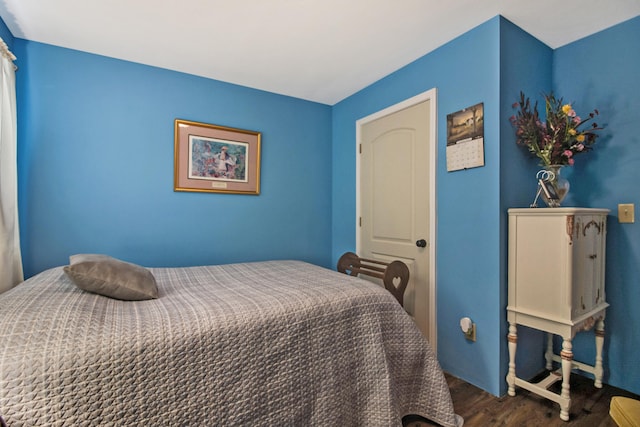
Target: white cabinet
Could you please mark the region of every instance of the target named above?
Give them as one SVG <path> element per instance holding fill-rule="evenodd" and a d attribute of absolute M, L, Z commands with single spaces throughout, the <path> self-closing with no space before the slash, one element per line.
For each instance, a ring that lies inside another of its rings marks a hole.
<path fill-rule="evenodd" d="M 509 256 L 507 317 L 509 324 L 509 349 L 510 361 L 507 379 L 509 395 L 515 395 L 515 386 L 519 386 L 559 403 L 561 409 L 560 416 L 563 420 L 568 420 L 570 403 L 569 380 L 571 369 L 577 368 L 594 374 L 596 387 L 602 387 L 602 352 L 606 303 L 604 282 L 607 209 L 577 208 L 525 208 L 509 210 Z M 522 380 L 516 376 L 515 357 L 517 346 L 517 324 L 549 332 L 546 353 L 547 369 L 551 370 L 553 360 L 561 363 L 562 370 L 535 384 Z M 576 333 L 595 327 L 596 340 L 596 358 L 594 367 L 574 361 L 571 342 Z M 558 356 L 552 353 L 552 337 L 555 333 L 563 338 L 562 350 Z M 563 380 L 561 395 L 548 391 L 549 386 L 558 380 Z"/>

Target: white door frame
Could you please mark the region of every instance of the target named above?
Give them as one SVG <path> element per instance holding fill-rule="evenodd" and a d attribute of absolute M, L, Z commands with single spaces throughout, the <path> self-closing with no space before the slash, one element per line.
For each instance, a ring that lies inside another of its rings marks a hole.
<path fill-rule="evenodd" d="M 356 252 L 360 254 L 361 246 L 361 229 L 359 225 L 359 219 L 361 215 L 361 182 L 360 178 L 361 168 L 361 162 L 359 153 L 361 141 L 361 128 L 367 123 L 428 100 L 430 101 L 429 126 L 429 211 L 430 220 L 429 265 L 428 291 L 429 295 L 429 324 L 428 339 L 433 350 L 437 354 L 437 311 L 436 255 L 436 225 L 437 221 L 436 214 L 436 180 L 437 128 L 437 91 L 435 87 L 427 91 L 365 117 L 356 121 L 356 226 Z"/>

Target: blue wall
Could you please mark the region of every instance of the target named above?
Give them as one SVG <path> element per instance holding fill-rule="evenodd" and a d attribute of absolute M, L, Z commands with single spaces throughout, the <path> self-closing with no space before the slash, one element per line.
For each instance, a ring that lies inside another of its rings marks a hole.
<path fill-rule="evenodd" d="M 607 125 L 592 152 L 576 157 L 576 164 L 566 173 L 571 185 L 568 201 L 570 205 L 607 208 L 611 210 L 608 222 L 606 288 L 607 301 L 610 305 L 605 324 L 605 381 L 640 395 L 640 335 L 637 330 L 640 325 L 640 230 L 640 189 L 640 136 L 638 132 L 640 112 L 640 17 L 638 17 L 554 51 L 553 72 L 553 89 L 567 101 L 572 102 L 578 114 L 586 115 L 595 107 L 601 112 L 596 122 Z M 594 360 L 593 334 L 579 334 L 574 342 L 574 352 L 578 360 Z M 617 216 L 618 203 L 634 203 L 636 207 L 636 224 L 619 224 Z"/>
<path fill-rule="evenodd" d="M 0 38 L 6 43 L 10 50 L 14 49 L 13 48 L 14 41 L 14 37 L 2 19 L 0 19 Z"/>
<path fill-rule="evenodd" d="M 103 253 L 148 266 L 176 266 L 270 259 L 296 258 L 328 266 L 330 258 L 331 146 L 331 107 L 198 77 L 28 41 L 17 38 L 19 115 L 19 193 L 22 247 L 26 277 L 47 268 L 68 263 L 69 255 L 81 252 Z M 261 192 L 260 196 L 173 192 L 174 120 L 178 118 L 262 132 L 262 159 Z"/>
<path fill-rule="evenodd" d="M 438 126 L 437 171 L 437 255 L 438 357 L 445 370 L 498 395 L 504 381 L 500 359 L 500 351 L 504 337 L 500 335 L 501 325 L 505 320 L 504 308 L 501 304 L 501 261 L 498 255 L 500 246 L 499 176 L 500 172 L 500 68 L 499 38 L 500 18 L 496 17 L 471 31 L 334 106 L 333 113 L 333 161 L 334 175 L 333 198 L 333 256 L 335 261 L 343 251 L 355 249 L 355 121 L 382 109 L 432 88 L 437 87 Z M 485 120 L 485 167 L 453 172 L 446 172 L 446 115 L 479 102 L 484 102 Z M 470 316 L 478 326 L 478 339 L 476 343 L 467 342 L 457 326 L 462 316 Z"/>
<path fill-rule="evenodd" d="M 499 119 L 501 138 L 500 167 L 501 171 L 500 186 L 500 203 L 501 221 L 500 230 L 502 234 L 500 256 L 503 263 L 501 270 L 502 291 L 501 307 L 507 307 L 508 241 L 508 209 L 514 207 L 528 207 L 534 199 L 537 189 L 537 184 L 534 178 L 539 169 L 537 160 L 531 157 L 528 152 L 516 144 L 515 132 L 508 118 L 516 112 L 511 105 L 519 99 L 520 91 L 535 97 L 549 90 L 552 82 L 551 66 L 553 55 L 553 50 L 506 19 L 502 19 L 500 36 L 501 68 L 501 111 Z M 517 329 L 518 343 L 516 362 L 518 376 L 522 378 L 530 378 L 544 369 L 544 359 L 541 350 L 546 344 L 545 336 L 542 332 L 519 325 Z M 503 349 L 501 366 L 505 367 L 508 363 L 508 350 L 506 345 Z M 503 321 L 500 336 L 505 338 L 508 333 L 507 323 Z M 506 318 L 506 313 L 502 310 L 500 314 Z"/>

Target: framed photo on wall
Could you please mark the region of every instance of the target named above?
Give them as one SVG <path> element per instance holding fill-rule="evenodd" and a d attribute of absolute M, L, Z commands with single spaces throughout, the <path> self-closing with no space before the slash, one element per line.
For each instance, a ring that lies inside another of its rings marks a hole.
<path fill-rule="evenodd" d="M 209 192 L 258 195 L 260 191 L 260 153 L 261 133 L 252 131 L 190 121 L 176 119 L 174 130 L 175 145 L 174 152 L 174 191 Z"/>

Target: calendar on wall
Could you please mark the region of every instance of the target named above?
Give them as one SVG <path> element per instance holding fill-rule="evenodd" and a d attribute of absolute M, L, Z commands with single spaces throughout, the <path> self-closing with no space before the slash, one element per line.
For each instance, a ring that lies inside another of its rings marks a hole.
<path fill-rule="evenodd" d="M 447 116 L 447 140 L 446 155 L 447 171 L 454 171 L 484 166 L 484 122 L 483 103 L 480 103 L 448 115 Z"/>

